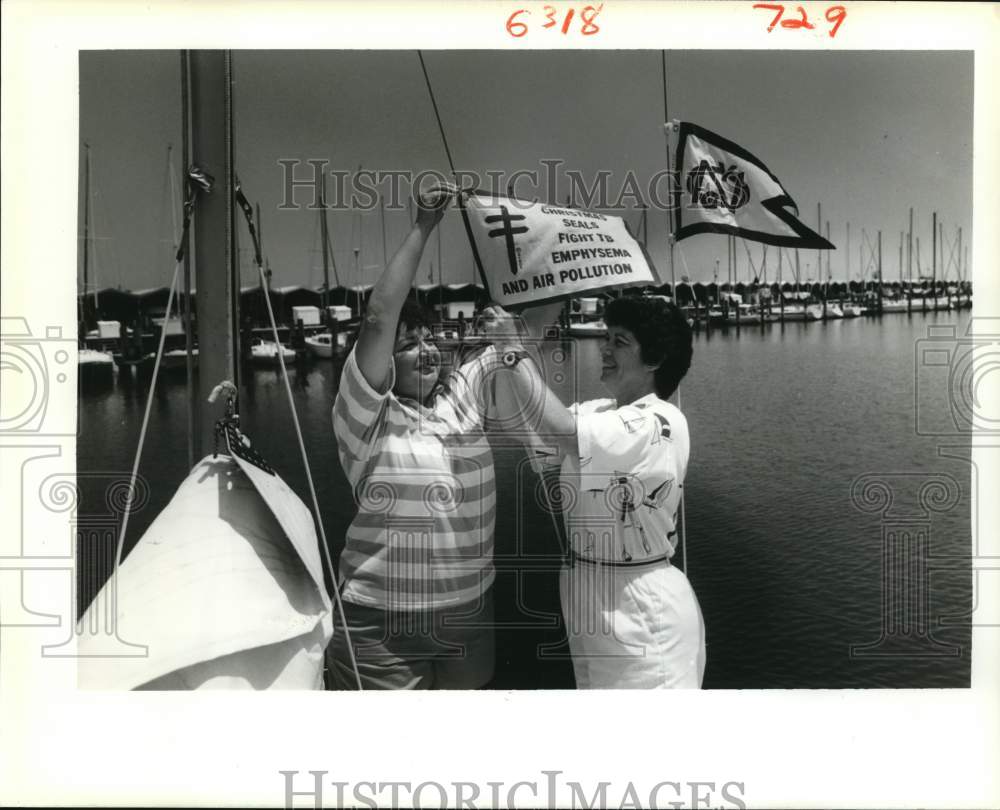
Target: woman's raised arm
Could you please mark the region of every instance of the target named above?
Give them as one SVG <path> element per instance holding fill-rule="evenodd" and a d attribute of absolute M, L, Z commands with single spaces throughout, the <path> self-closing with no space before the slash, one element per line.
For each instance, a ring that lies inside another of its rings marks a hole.
<path fill-rule="evenodd" d="M 372 388 L 384 392 L 389 379 L 399 315 L 412 286 L 422 253 L 430 234 L 440 221 L 447 206 L 455 191 L 452 186 L 437 186 L 419 196 L 416 222 L 380 276 L 371 293 L 355 349 L 355 358 L 359 369 Z"/>

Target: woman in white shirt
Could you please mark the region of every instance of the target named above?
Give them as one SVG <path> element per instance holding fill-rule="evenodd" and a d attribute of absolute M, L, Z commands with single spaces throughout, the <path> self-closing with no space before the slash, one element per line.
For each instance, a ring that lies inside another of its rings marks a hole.
<path fill-rule="evenodd" d="M 677 546 L 677 517 L 690 449 L 687 421 L 679 409 L 667 401 L 691 365 L 692 330 L 675 305 L 656 297 L 626 296 L 610 301 L 603 316 L 609 332 L 601 352 L 600 377 L 612 398 L 574 404 L 566 409 L 546 386 L 531 353 L 517 336 L 512 317 L 499 308 L 487 309 L 486 318 L 511 324 L 509 328 L 492 328 L 509 336 L 497 345 L 504 372 L 497 381 L 514 400 L 520 413 L 537 415 L 528 433 L 535 458 L 561 464 L 563 514 L 569 548 L 560 580 L 561 601 L 578 688 L 701 688 L 705 659 L 704 627 L 697 599 L 684 573 L 670 563 Z M 525 310 L 524 319 L 535 336 L 555 317 L 551 305 Z"/>

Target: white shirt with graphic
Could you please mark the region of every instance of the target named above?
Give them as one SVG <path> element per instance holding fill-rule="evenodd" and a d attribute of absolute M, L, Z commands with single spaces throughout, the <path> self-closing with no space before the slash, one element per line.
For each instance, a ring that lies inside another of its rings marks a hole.
<path fill-rule="evenodd" d="M 561 475 L 564 520 L 572 551 L 582 559 L 622 565 L 636 565 L 673 556 L 677 543 L 677 517 L 690 450 L 687 420 L 677 407 L 653 393 L 621 408 L 611 399 L 592 400 L 569 407 L 576 417 L 579 458 L 564 458 Z"/>

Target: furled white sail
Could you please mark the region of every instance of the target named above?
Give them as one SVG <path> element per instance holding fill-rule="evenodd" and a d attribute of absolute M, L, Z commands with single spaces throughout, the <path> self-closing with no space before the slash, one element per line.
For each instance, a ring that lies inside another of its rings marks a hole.
<path fill-rule="evenodd" d="M 269 467 L 248 462 L 249 453 L 205 458 L 198 463 L 83 616 L 80 624 L 90 622 L 89 611 L 104 605 L 117 605 L 114 627 L 120 639 L 149 649 L 146 657 L 102 657 L 94 634 L 79 634 L 79 683 L 82 689 L 192 689 L 197 688 L 322 689 L 323 652 L 332 634 L 331 603 L 323 583 L 323 571 L 312 515 L 301 501 Z"/>

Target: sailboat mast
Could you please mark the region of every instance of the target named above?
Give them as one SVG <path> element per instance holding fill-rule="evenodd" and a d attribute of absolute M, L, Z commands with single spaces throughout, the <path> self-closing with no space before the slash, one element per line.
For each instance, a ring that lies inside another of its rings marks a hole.
<path fill-rule="evenodd" d="M 827 279 L 828 281 L 832 280 L 831 259 L 831 252 L 826 250 Z M 826 221 L 826 238 L 829 243 L 831 237 L 830 222 Z"/>
<path fill-rule="evenodd" d="M 900 232 L 899 251 L 898 263 L 899 279 L 902 284 L 903 278 L 903 271 L 902 267 L 903 263 L 903 251 L 904 235 L 902 231 Z"/>
<path fill-rule="evenodd" d="M 959 226 L 957 236 L 957 272 L 960 280 L 964 282 L 965 278 L 962 268 L 962 228 Z"/>
<path fill-rule="evenodd" d="M 882 257 L 882 233 L 879 229 L 877 241 L 878 249 L 877 262 L 878 280 L 878 309 L 880 315 L 883 309 L 883 294 Z"/>
<path fill-rule="evenodd" d="M 909 208 L 909 225 L 907 241 L 907 275 L 909 285 L 912 291 L 913 276 L 912 275 L 913 251 L 913 207 Z"/>
<path fill-rule="evenodd" d="M 222 380 L 232 380 L 238 387 L 237 340 L 232 303 L 232 291 L 235 265 L 234 246 L 232 71 L 232 57 L 228 50 L 193 50 L 190 54 L 192 143 L 192 162 L 216 178 L 216 191 L 201 197 L 195 222 L 195 265 L 199 312 L 199 345 L 198 386 L 202 400 Z M 218 408 L 203 404 L 197 429 L 196 458 L 214 446 L 214 418 Z"/>
<path fill-rule="evenodd" d="M 320 215 L 321 243 L 323 275 L 323 291 L 321 297 L 321 303 L 324 319 L 328 310 L 329 302 L 329 252 L 328 247 L 329 241 L 325 195 L 326 177 L 324 173 L 320 199 Z"/>
<path fill-rule="evenodd" d="M 935 298 L 935 306 L 936 304 L 936 286 L 937 264 L 937 215 L 936 211 L 932 213 L 932 276 L 931 291 Z"/>
<path fill-rule="evenodd" d="M 86 309 L 86 300 L 89 283 L 89 246 L 90 242 L 89 233 L 90 199 L 90 160 L 89 145 L 84 142 L 84 218 L 83 241 L 83 271 L 82 310 L 85 317 Z"/>
<path fill-rule="evenodd" d="M 185 337 L 185 360 L 187 377 L 189 387 L 186 405 L 187 427 L 187 456 L 189 468 L 194 466 L 195 459 L 197 412 L 194 387 L 191 383 L 194 379 L 193 356 L 193 331 L 191 301 L 191 270 L 190 233 L 185 229 L 181 235 L 183 242 L 178 248 L 183 251 L 183 313 Z M 190 155 L 191 145 L 190 116 L 190 58 L 189 51 L 181 50 L 181 139 L 182 143 L 181 196 L 185 196 L 188 167 L 191 163 Z M 172 200 L 173 205 L 177 205 L 177 200 Z"/>
<path fill-rule="evenodd" d="M 823 276 L 823 251 L 819 250 L 817 252 L 817 280 L 822 282 Z M 822 235 L 823 231 L 823 223 L 821 215 L 821 204 L 817 202 L 817 233 Z"/>
<path fill-rule="evenodd" d="M 943 229 L 943 222 L 939 222 L 938 224 L 940 259 L 941 259 L 942 281 L 943 282 L 947 281 L 948 268 L 945 261 L 945 245 Z"/>

